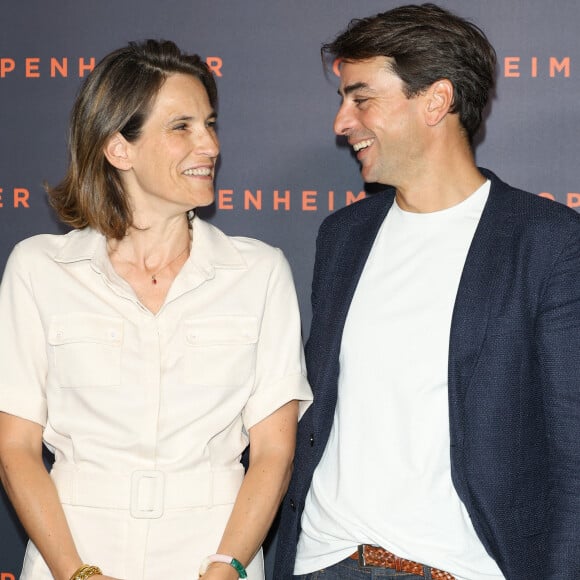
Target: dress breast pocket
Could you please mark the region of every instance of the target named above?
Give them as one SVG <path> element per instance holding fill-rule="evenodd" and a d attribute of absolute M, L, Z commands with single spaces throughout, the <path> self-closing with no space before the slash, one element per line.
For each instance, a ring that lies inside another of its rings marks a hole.
<path fill-rule="evenodd" d="M 185 321 L 184 382 L 188 384 L 225 388 L 234 388 L 244 385 L 254 376 L 255 368 L 256 348 L 258 337 L 258 320 L 251 316 L 236 316 L 224 315 L 193 318 Z"/>
<path fill-rule="evenodd" d="M 56 317 L 49 326 L 48 342 L 50 346 L 52 366 L 58 385 L 63 388 L 108 387 L 120 385 L 121 373 L 121 355 L 123 340 L 123 319 L 85 313 L 74 313 L 68 315 Z"/>

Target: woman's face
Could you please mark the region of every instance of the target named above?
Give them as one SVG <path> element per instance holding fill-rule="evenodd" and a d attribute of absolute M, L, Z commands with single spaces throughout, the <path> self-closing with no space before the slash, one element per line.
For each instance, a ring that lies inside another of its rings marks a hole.
<path fill-rule="evenodd" d="M 153 212 L 160 216 L 183 212 L 193 208 L 211 204 L 214 199 L 214 177 L 215 165 L 219 152 L 219 144 L 215 129 L 216 113 L 211 107 L 205 88 L 197 78 L 183 74 L 174 74 L 166 79 L 155 99 L 150 113 L 142 128 L 141 136 L 135 141 L 127 144 L 128 169 L 121 172 L 123 184 L 133 203 L 136 217 Z"/>

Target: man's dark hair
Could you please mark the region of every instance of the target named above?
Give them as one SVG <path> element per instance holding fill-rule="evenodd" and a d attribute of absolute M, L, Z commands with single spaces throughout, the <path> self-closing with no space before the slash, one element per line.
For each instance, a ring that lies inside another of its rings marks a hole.
<path fill-rule="evenodd" d="M 404 91 L 408 98 L 418 95 L 439 79 L 448 79 L 454 86 L 454 96 L 451 112 L 456 113 L 471 142 L 481 123 L 484 109 L 495 80 L 496 52 L 481 29 L 474 24 L 433 4 L 429 3 L 421 5 L 405 5 L 367 18 L 352 20 L 346 29 L 331 42 L 322 46 L 322 56 L 329 55 L 347 62 L 359 61 L 381 56 L 393 58 L 392 70 L 404 83 Z"/>

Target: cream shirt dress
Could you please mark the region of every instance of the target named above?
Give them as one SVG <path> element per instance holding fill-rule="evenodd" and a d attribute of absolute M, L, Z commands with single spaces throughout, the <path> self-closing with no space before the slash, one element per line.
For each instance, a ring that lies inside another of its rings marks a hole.
<path fill-rule="evenodd" d="M 8 261 L 0 290 L 0 410 L 37 422 L 44 427 L 44 442 L 56 454 L 52 474 L 82 561 L 100 566 L 105 574 L 127 580 L 196 579 L 201 559 L 215 553 L 244 475 L 239 457 L 248 443 L 248 429 L 290 400 L 299 399 L 302 413 L 313 398 L 305 376 L 298 308 L 290 269 L 281 251 L 251 239 L 230 237 L 196 217 L 192 223 L 192 253 L 171 286 L 166 302 L 156 315 L 145 308 L 128 284 L 115 273 L 108 258 L 105 237 L 89 228 L 64 235 L 39 235 L 17 244 Z M 51 579 L 51 575 L 33 543 L 28 543 L 21 579 Z M 248 580 L 264 578 L 261 552 L 248 567 Z"/>

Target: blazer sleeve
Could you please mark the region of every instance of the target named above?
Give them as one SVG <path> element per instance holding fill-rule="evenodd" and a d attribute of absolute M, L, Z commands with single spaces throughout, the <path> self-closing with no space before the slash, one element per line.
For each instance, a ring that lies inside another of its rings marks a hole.
<path fill-rule="evenodd" d="M 580 578 L 580 227 L 576 228 L 563 246 L 546 283 L 536 327 L 537 344 L 548 440 L 551 492 L 550 502 L 548 559 L 545 580 L 570 580 Z"/>

